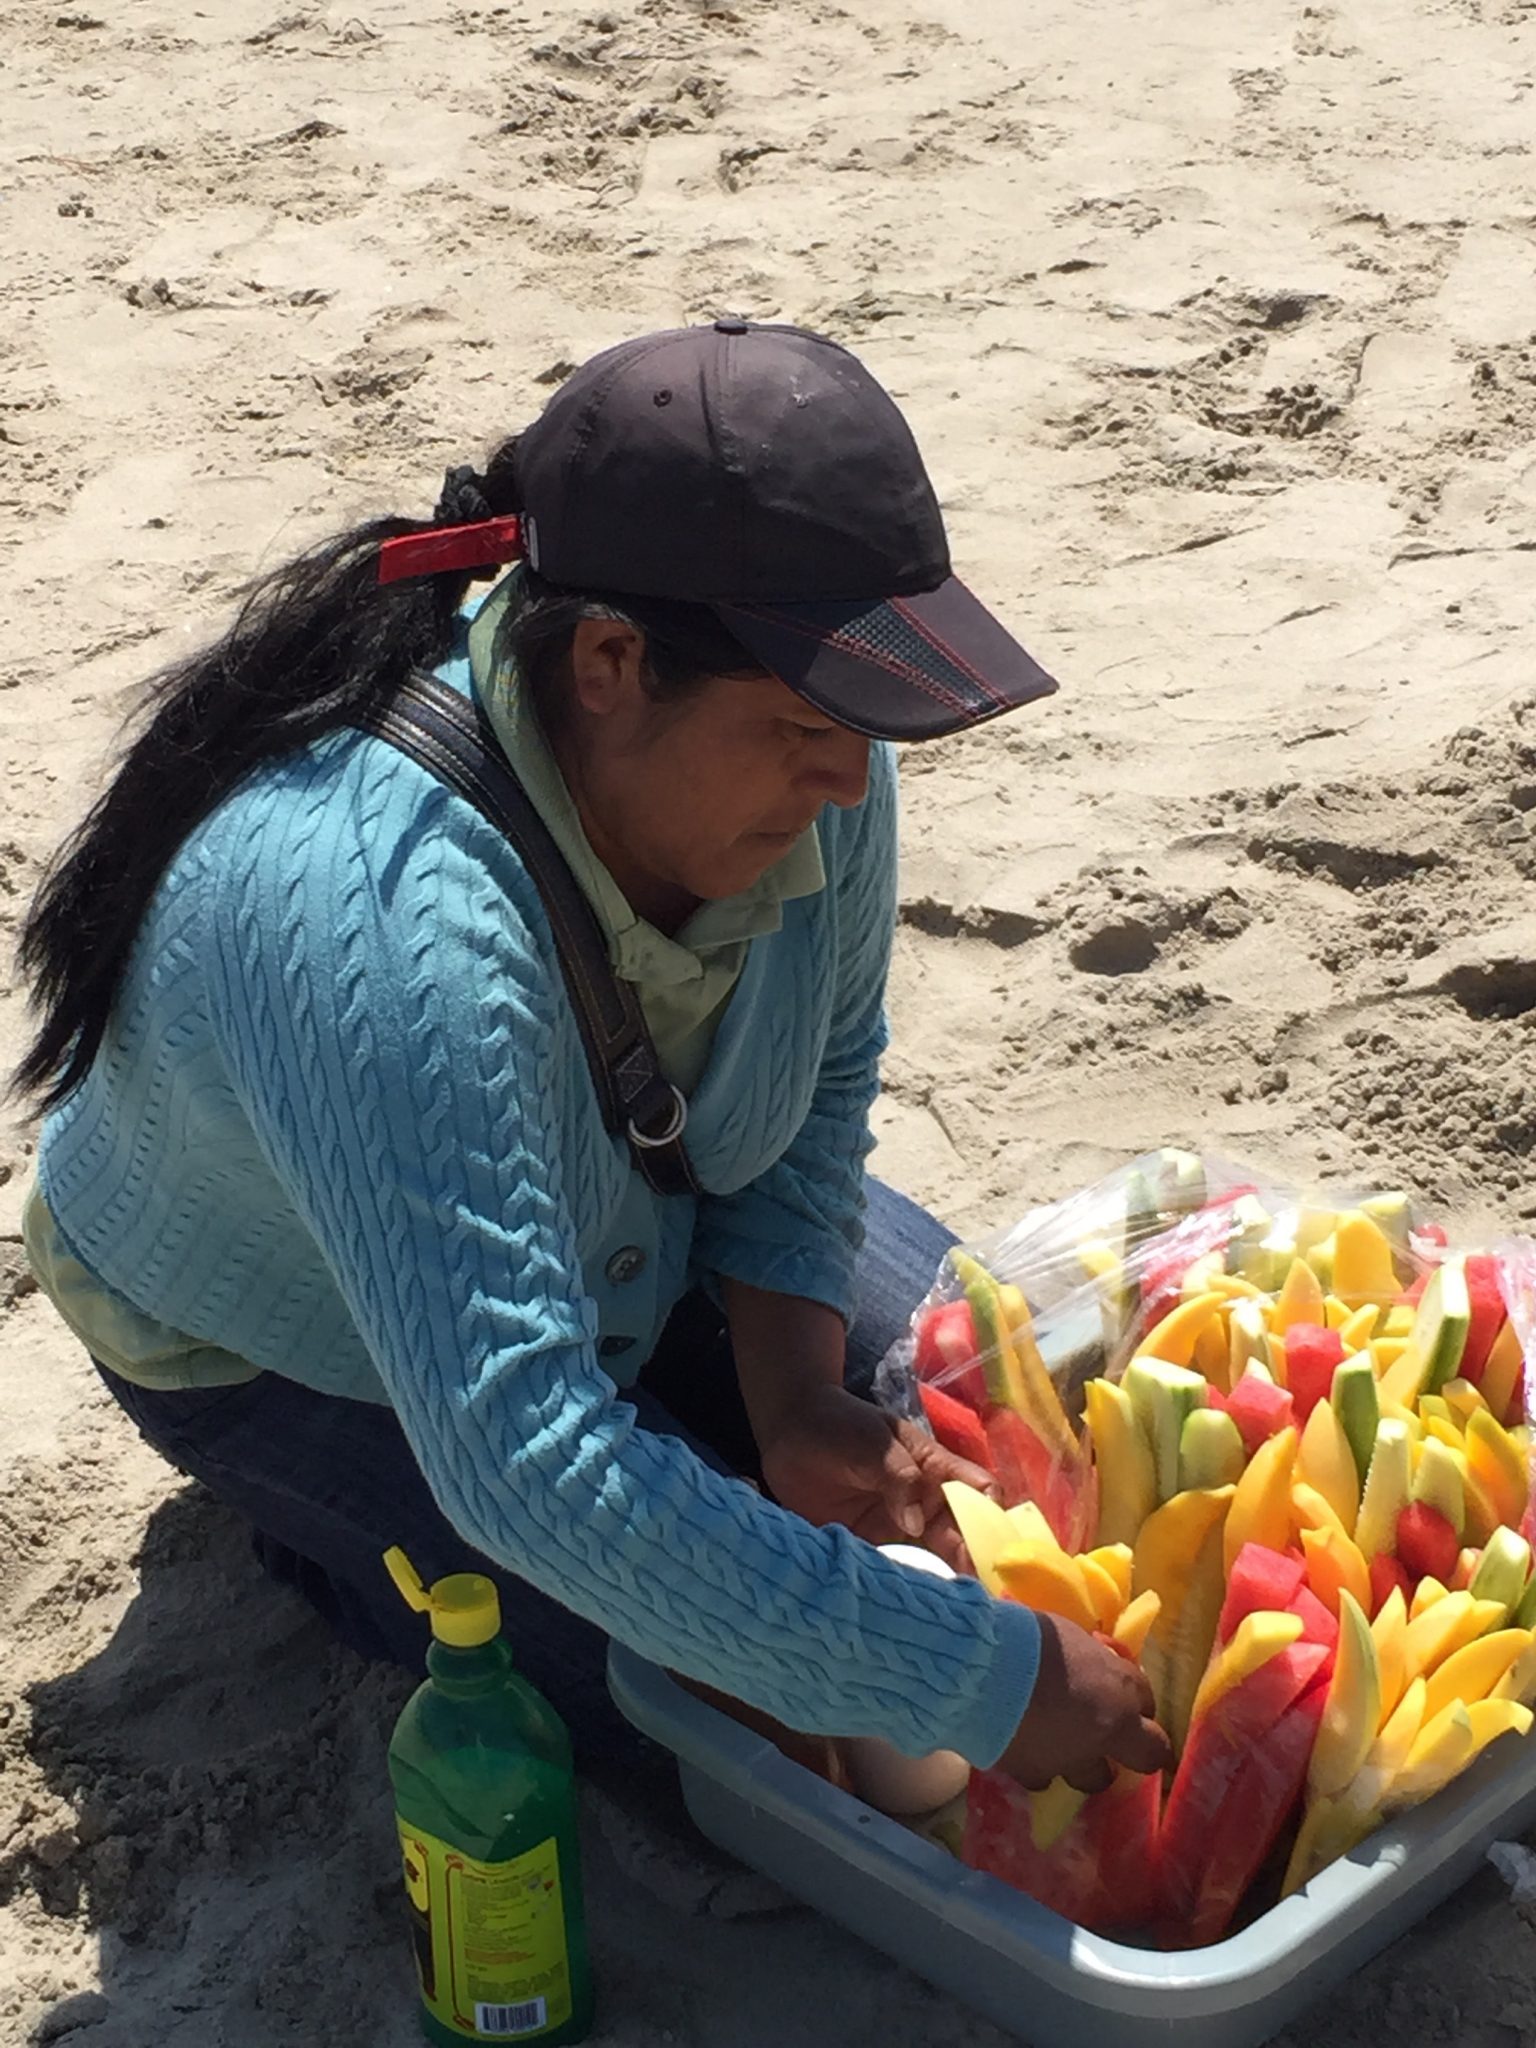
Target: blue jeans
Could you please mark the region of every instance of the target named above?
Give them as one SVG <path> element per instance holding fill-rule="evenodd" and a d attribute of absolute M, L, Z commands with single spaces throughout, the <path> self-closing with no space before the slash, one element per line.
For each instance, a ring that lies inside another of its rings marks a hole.
<path fill-rule="evenodd" d="M 583 1764 L 620 1763 L 632 1741 L 608 1699 L 605 1681 L 606 1637 L 596 1628 L 473 1549 L 440 1512 L 392 1408 L 320 1393 L 271 1371 L 236 1386 L 168 1391 L 141 1388 L 102 1368 L 103 1380 L 150 1445 L 253 1524 L 255 1553 L 270 1576 L 296 1589 L 353 1650 L 420 1671 L 428 1638 L 422 1619 L 406 1607 L 381 1564 L 384 1549 L 399 1543 L 426 1581 L 453 1572 L 482 1571 L 498 1584 L 504 1628 L 521 1670 L 565 1715 Z M 631 1392 L 640 1427 L 685 1441 L 715 1469 L 754 1475 L 757 1456 L 729 1360 L 729 1339 L 720 1313 L 701 1292 L 679 1302 Z M 873 1178 L 867 1185 L 866 1241 L 858 1261 L 856 1310 L 848 1341 L 846 1384 L 866 1395 L 876 1367 L 928 1288 L 953 1235 L 924 1211 Z"/>

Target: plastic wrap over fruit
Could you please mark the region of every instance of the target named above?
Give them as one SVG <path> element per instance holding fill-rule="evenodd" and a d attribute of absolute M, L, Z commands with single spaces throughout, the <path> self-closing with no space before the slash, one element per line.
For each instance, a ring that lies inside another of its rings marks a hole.
<path fill-rule="evenodd" d="M 1437 1794 L 1493 1741 L 1527 1734 L 1536 1697 L 1536 1579 L 1532 1556 L 1530 1388 L 1536 1356 L 1536 1244 L 1521 1238 L 1467 1251 L 1397 1191 L 1302 1196 L 1224 1162 L 1169 1151 L 1140 1160 L 1079 1195 L 1030 1213 L 1009 1232 L 955 1250 L 880 1378 L 888 1399 L 919 1408 L 938 1437 L 993 1473 L 999 1498 L 947 1488 L 975 1570 L 991 1591 L 1090 1630 L 1142 1664 L 1178 1760 L 1165 1786 L 1126 1784 L 1086 1801 L 1062 1782 L 1029 1794 L 987 1772 L 971 1778 L 965 1856 L 1074 1919 L 1182 1948 L 1212 1942 L 1360 1842 L 1385 1816 Z"/>

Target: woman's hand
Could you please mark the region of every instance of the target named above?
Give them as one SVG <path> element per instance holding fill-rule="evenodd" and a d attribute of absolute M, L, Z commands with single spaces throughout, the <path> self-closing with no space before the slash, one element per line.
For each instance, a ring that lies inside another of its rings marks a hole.
<path fill-rule="evenodd" d="M 1171 1744 L 1156 1720 L 1151 1686 L 1139 1665 L 1072 1622 L 1041 1613 L 1037 1616 L 1041 1632 L 1041 1657 L 1034 1691 L 1013 1737 L 996 1766 L 1030 1789 L 1042 1789 L 1060 1776 L 1085 1793 L 1107 1788 L 1115 1762 L 1141 1773 L 1162 1770 L 1172 1762 Z"/>
<path fill-rule="evenodd" d="M 768 1441 L 759 1443 L 764 1481 L 777 1502 L 816 1525 L 841 1524 L 873 1544 L 908 1542 L 927 1548 L 960 1570 L 968 1566 L 964 1546 L 940 1491 L 944 1481 L 957 1478 L 984 1492 L 996 1492 L 991 1475 L 944 1449 L 914 1423 L 893 1418 L 837 1385 L 813 1387 L 792 1408 L 781 1411 Z"/>

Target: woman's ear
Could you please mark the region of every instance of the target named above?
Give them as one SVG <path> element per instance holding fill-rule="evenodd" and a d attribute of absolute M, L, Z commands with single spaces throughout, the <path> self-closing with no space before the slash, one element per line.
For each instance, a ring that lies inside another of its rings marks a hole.
<path fill-rule="evenodd" d="M 571 643 L 571 669 L 576 705 L 597 717 L 634 709 L 646 701 L 643 679 L 645 637 L 633 626 L 617 620 L 589 619 L 578 622 Z"/>

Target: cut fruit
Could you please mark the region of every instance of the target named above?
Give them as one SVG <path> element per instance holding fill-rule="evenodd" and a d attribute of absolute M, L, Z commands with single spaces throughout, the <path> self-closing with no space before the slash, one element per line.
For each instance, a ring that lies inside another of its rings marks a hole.
<path fill-rule="evenodd" d="M 1203 1376 L 1183 1366 L 1150 1356 L 1137 1356 L 1127 1367 L 1120 1386 L 1129 1398 L 1139 1426 L 1153 1448 L 1159 1501 L 1167 1502 L 1181 1490 L 1180 1455 L 1183 1430 L 1189 1417 L 1206 1405 L 1208 1389 Z"/>
<path fill-rule="evenodd" d="M 1312 1408 L 1300 1439 L 1295 1466 L 1296 1477 L 1317 1490 L 1327 1500 L 1346 1532 L 1353 1532 L 1359 1504 L 1360 1486 L 1354 1456 L 1347 1436 L 1329 1400 L 1320 1398 Z"/>
<path fill-rule="evenodd" d="M 1292 1526 L 1291 1483 L 1298 1438 L 1294 1426 L 1267 1440 L 1255 1454 L 1237 1486 L 1226 1524 L 1224 1551 L 1228 1561 L 1234 1559 L 1245 1543 L 1251 1542 L 1282 1551 L 1290 1543 Z"/>
<path fill-rule="evenodd" d="M 1382 1398 L 1410 1408 L 1422 1393 L 1435 1394 L 1458 1370 L 1470 1323 L 1470 1307 L 1464 1263 L 1451 1258 L 1428 1278 L 1403 1354 L 1383 1373 L 1381 1387 Z"/>
<path fill-rule="evenodd" d="M 1244 1620 L 1256 1612 L 1288 1612 L 1305 1579 L 1305 1568 L 1292 1555 L 1251 1542 L 1240 1548 L 1229 1571 L 1225 1596 L 1218 1622 L 1218 1641 L 1228 1642 Z"/>
<path fill-rule="evenodd" d="M 1362 1496 L 1353 1538 L 1368 1563 L 1380 1553 L 1394 1550 L 1397 1518 L 1411 1498 L 1409 1432 L 1404 1424 L 1388 1417 L 1379 1423 L 1375 1448 Z"/>
<path fill-rule="evenodd" d="M 1229 1415 L 1214 1408 L 1199 1408 L 1186 1417 L 1180 1439 L 1179 1476 L 1181 1489 L 1215 1487 L 1237 1482 L 1247 1464 L 1247 1455 L 1239 1429 Z"/>
<path fill-rule="evenodd" d="M 1150 1441 L 1141 1428 L 1129 1396 L 1121 1388 L 1101 1378 L 1088 1381 L 1084 1391 L 1086 1419 L 1100 1482 L 1097 1538 L 1101 1544 L 1131 1544 L 1157 1502 L 1156 1464 Z"/>
<path fill-rule="evenodd" d="M 1396 1517 L 1395 1554 L 1412 1580 L 1431 1578 L 1448 1583 L 1455 1570 L 1459 1552 L 1458 1532 L 1439 1510 L 1422 1501 L 1411 1501 Z"/>

